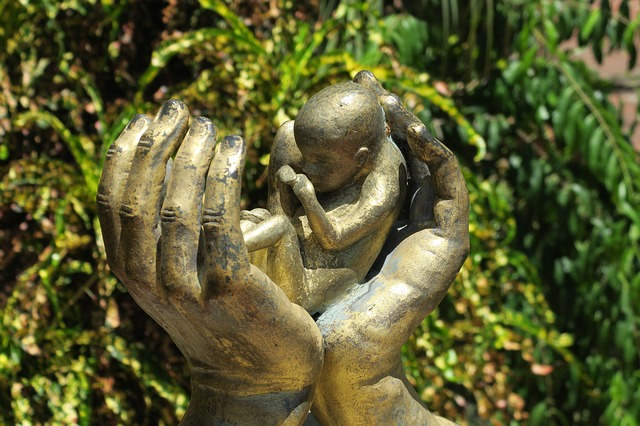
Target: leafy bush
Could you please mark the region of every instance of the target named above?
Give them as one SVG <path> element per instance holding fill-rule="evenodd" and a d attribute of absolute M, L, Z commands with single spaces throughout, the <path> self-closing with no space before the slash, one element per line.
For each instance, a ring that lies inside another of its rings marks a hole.
<path fill-rule="evenodd" d="M 0 0 L 3 22 L 0 35 L 0 265 L 2 319 L 0 329 L 0 420 L 4 423 L 176 423 L 188 403 L 189 378 L 184 361 L 164 332 L 137 307 L 108 271 L 93 202 L 104 152 L 135 112 L 153 113 L 159 103 L 174 96 L 186 100 L 193 113 L 212 117 L 222 134 L 241 133 L 249 143 L 244 206 L 264 206 L 266 169 L 273 134 L 316 90 L 368 68 L 458 154 L 470 191 L 472 252 L 441 308 L 426 319 L 402 352 L 408 376 L 432 410 L 463 423 L 579 423 L 634 424 L 640 416 L 639 252 L 640 226 L 640 167 L 615 107 L 606 98 L 614 87 L 591 72 L 564 43 L 578 31 L 578 44 L 601 58 L 608 49 L 627 49 L 634 64 L 638 19 L 631 20 L 627 0 L 615 12 L 608 2 L 568 2 L 548 0 L 457 1 L 421 0 L 399 7 L 397 2 L 342 2 L 170 1 L 159 8 L 148 2 Z"/>
<path fill-rule="evenodd" d="M 545 296 L 555 317 L 555 328 L 563 333 L 552 339 L 538 339 L 535 361 L 549 368 L 531 368 L 532 373 L 542 374 L 536 386 L 532 376 L 517 393 L 526 397 L 533 425 L 553 420 L 562 423 L 584 423 L 635 424 L 640 415 L 638 372 L 640 351 L 638 328 L 640 292 L 638 237 L 639 175 L 638 156 L 629 143 L 629 134 L 622 131 L 618 111 L 606 99 L 612 85 L 600 79 L 561 45 L 580 27 L 579 44 L 593 50 L 597 58 L 602 58 L 604 46 L 627 49 L 634 65 L 638 18 L 631 22 L 627 2 L 615 13 L 606 1 L 597 9 L 585 3 L 546 1 L 528 2 L 526 6 L 505 0 L 491 10 L 489 2 L 457 12 L 471 17 L 472 27 L 449 27 L 450 50 L 470 59 L 458 71 L 461 111 L 486 138 L 487 154 L 475 170 L 480 179 L 510 186 L 514 199 L 510 209 L 516 221 L 515 237 L 509 245 L 526 254 L 540 278 L 532 280 Z M 525 323 L 511 324 L 511 329 L 521 329 L 529 321 L 544 317 L 528 314 L 525 307 L 518 307 Z M 505 31 L 513 33 L 513 43 L 505 49 L 489 40 L 504 40 Z M 446 60 L 447 52 L 431 56 L 434 66 Z M 456 133 L 444 130 L 443 139 L 456 144 Z M 515 267 L 521 263 L 509 255 L 507 263 Z M 486 42 L 462 44 L 458 40 L 482 40 Z M 428 25 L 433 35 L 437 24 L 432 21 Z M 506 311 L 510 304 L 506 302 L 501 308 Z M 477 31 L 482 26 L 490 31 Z"/>

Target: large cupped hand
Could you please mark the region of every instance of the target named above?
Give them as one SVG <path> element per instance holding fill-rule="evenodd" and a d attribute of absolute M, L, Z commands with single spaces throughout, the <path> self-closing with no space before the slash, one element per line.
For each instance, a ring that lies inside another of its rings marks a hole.
<path fill-rule="evenodd" d="M 420 323 L 440 302 L 454 280 L 469 252 L 468 213 L 468 191 L 457 161 L 451 151 L 429 133 L 421 122 L 404 108 L 396 96 L 385 91 L 370 72 L 362 72 L 356 76 L 355 81 L 366 85 L 378 95 L 394 139 L 406 143 L 410 148 L 409 160 L 427 165 L 434 185 L 435 201 L 418 205 L 425 200 L 421 197 L 413 197 L 412 211 L 423 212 L 412 216 L 409 226 L 414 232 L 403 240 L 388 256 L 378 275 L 368 282 L 357 286 L 342 300 L 329 307 L 316 321 L 325 339 L 325 365 L 320 377 L 313 411 L 323 425 L 418 424 L 447 424 L 451 422 L 434 416 L 424 407 L 404 376 L 401 368 L 400 349 Z M 430 221 L 420 221 L 424 217 L 429 217 Z"/>
<path fill-rule="evenodd" d="M 306 417 L 314 391 L 314 383 L 322 365 L 322 338 L 313 320 L 303 309 L 291 303 L 280 289 L 262 272 L 250 264 L 240 228 L 240 192 L 245 150 L 244 140 L 236 136 L 225 137 L 216 146 L 216 130 L 209 120 L 199 117 L 191 121 L 186 107 L 178 101 L 168 101 L 153 121 L 142 115 L 134 118 L 108 151 L 97 199 L 107 254 L 111 268 L 140 306 L 166 330 L 188 360 L 192 373 L 192 401 L 182 423 L 191 424 L 300 424 Z M 175 152 L 173 167 L 166 166 Z"/>

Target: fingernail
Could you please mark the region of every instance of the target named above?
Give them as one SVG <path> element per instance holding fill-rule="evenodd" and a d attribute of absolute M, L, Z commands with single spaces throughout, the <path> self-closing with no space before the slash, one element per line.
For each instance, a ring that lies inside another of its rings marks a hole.
<path fill-rule="evenodd" d="M 354 81 L 360 82 L 361 81 L 370 80 L 375 78 L 372 72 L 367 70 L 363 70 L 359 72 L 358 72 L 354 78 Z"/>
<path fill-rule="evenodd" d="M 243 138 L 237 135 L 229 135 L 231 136 L 226 136 L 223 140 L 224 146 L 221 148 L 223 148 L 227 147 L 232 149 L 237 148 L 235 147 L 239 145 L 242 149 L 244 149 L 244 145 L 243 147 L 244 142 Z"/>
<path fill-rule="evenodd" d="M 417 136 L 421 134 L 426 128 L 423 124 L 419 123 L 414 123 L 410 125 L 408 130 L 415 136 Z"/>
<path fill-rule="evenodd" d="M 155 117 L 156 122 L 161 119 L 168 119 L 172 120 L 176 118 L 180 113 L 186 109 L 185 103 L 177 100 L 173 99 L 164 103 L 162 107 Z"/>
<path fill-rule="evenodd" d="M 199 136 L 204 135 L 208 133 L 212 133 L 215 137 L 216 128 L 213 122 L 209 118 L 199 116 L 194 118 L 191 127 L 189 131 L 193 136 Z"/>
<path fill-rule="evenodd" d="M 128 125 L 127 126 L 127 130 L 137 131 L 141 130 L 146 127 L 149 123 L 150 121 L 146 115 L 142 114 L 136 114 L 130 121 Z"/>

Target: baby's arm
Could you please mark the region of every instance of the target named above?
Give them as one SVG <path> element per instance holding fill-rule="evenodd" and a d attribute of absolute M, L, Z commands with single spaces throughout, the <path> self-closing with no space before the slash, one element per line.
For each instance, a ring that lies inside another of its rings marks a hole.
<path fill-rule="evenodd" d="M 276 244 L 281 240 L 287 231 L 287 225 L 288 218 L 281 214 L 277 214 L 266 219 L 247 230 L 243 235 L 248 251 L 251 252 L 266 248 Z"/>
<path fill-rule="evenodd" d="M 331 214 L 326 212 L 317 199 L 313 185 L 304 174 L 296 174 L 290 167 L 284 166 L 278 172 L 278 176 L 281 182 L 291 186 L 295 194 L 301 202 L 306 214 L 315 239 L 325 250 L 339 251 L 348 247 L 374 231 L 387 232 L 389 227 L 380 227 L 381 221 L 389 217 L 398 205 L 403 193 L 399 187 L 398 170 L 392 171 L 391 176 L 387 176 L 383 173 L 373 172 L 365 179 L 359 201 L 352 207 L 350 212 L 340 215 L 345 217 L 338 222 Z M 395 171 L 395 179 L 392 177 Z"/>
<path fill-rule="evenodd" d="M 279 183 L 275 173 L 283 166 L 288 165 L 294 166 L 300 162 L 301 155 L 295 143 L 293 132 L 294 121 L 288 121 L 279 128 L 273 143 L 268 173 L 268 185 L 269 189 L 268 202 L 268 209 L 272 216 L 261 221 L 247 229 L 243 229 L 245 242 L 250 253 L 251 252 L 272 246 L 281 240 L 286 232 L 288 224 L 284 223 L 294 215 L 296 209 L 300 206 L 300 202 L 288 187 L 284 188 Z"/>
<path fill-rule="evenodd" d="M 295 169 L 299 169 L 302 158 L 301 154 L 295 142 L 293 129 L 294 127 L 294 121 L 287 121 L 278 130 L 275 137 L 271 152 L 268 173 L 268 186 L 269 190 L 268 201 L 268 210 L 274 215 L 279 214 L 283 214 L 289 217 L 293 217 L 296 211 L 300 206 L 300 202 L 288 186 L 283 186 L 280 182 L 277 176 L 277 172 L 284 166 L 289 166 Z"/>

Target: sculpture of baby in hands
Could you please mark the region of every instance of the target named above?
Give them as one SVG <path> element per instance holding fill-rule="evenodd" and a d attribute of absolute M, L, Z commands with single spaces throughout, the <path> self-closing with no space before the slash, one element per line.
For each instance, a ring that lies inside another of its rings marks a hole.
<path fill-rule="evenodd" d="M 364 85 L 348 82 L 331 86 L 314 95 L 302 108 L 295 120 L 283 124 L 277 134 L 272 151 L 269 174 L 269 212 L 245 213 L 244 235 L 249 251 L 253 253 L 253 262 L 261 267 L 285 292 L 291 299 L 312 313 L 322 311 L 324 306 L 355 283 L 363 280 L 377 257 L 404 203 L 407 181 L 406 167 L 402 154 L 388 136 L 384 113 L 375 94 Z"/>
<path fill-rule="evenodd" d="M 97 195 L 98 213 L 110 266 L 140 306 L 166 330 L 188 360 L 192 375 L 191 401 L 181 424 L 302 425 L 310 409 L 321 424 L 452 424 L 428 411 L 402 373 L 401 348 L 423 319 L 441 302 L 469 252 L 468 190 L 453 152 L 431 135 L 417 117 L 405 109 L 398 97 L 386 91 L 370 72 L 362 71 L 350 82 L 329 87 L 310 99 L 295 120 L 284 124 L 277 133 L 271 155 L 268 209 L 240 212 L 241 180 L 247 146 L 240 136 L 228 136 L 217 143 L 214 123 L 203 117 L 191 118 L 187 107 L 179 101 L 167 101 L 155 119 L 140 115 L 135 117 L 108 150 Z M 412 179 L 412 196 L 405 237 L 383 250 L 388 254 L 378 273 L 369 271 L 406 203 L 407 168 L 399 150 L 388 138 L 389 131 L 404 149 Z M 174 166 L 166 167 L 173 155 Z"/>

